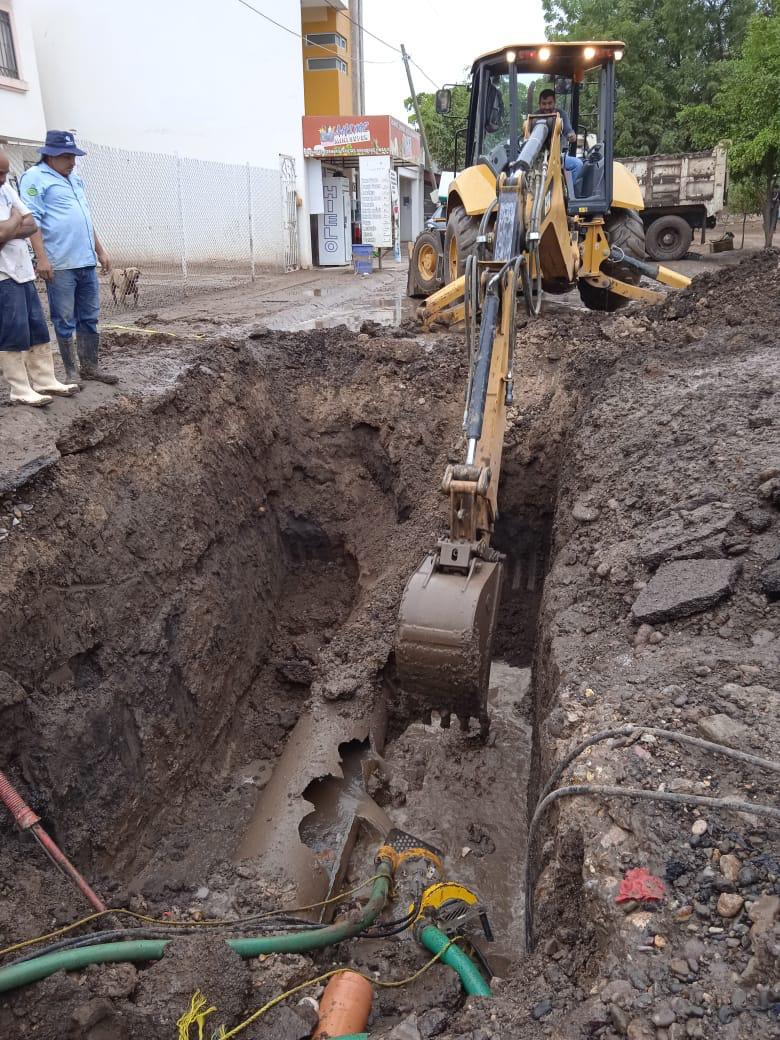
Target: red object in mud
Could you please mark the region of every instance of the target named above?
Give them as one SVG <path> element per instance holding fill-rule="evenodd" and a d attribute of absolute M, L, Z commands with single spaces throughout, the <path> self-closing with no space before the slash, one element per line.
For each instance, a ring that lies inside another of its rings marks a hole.
<path fill-rule="evenodd" d="M 665 898 L 665 887 L 662 880 L 648 872 L 646 868 L 635 868 L 628 871 L 621 883 L 615 901 L 618 905 L 629 901 L 650 902 L 659 902 Z"/>
<path fill-rule="evenodd" d="M 107 907 L 40 824 L 40 819 L 20 796 L 4 773 L 0 770 L 0 799 L 10 811 L 21 831 L 30 830 L 49 858 L 65 875 L 71 879 L 95 910 L 102 912 L 106 911 Z"/>

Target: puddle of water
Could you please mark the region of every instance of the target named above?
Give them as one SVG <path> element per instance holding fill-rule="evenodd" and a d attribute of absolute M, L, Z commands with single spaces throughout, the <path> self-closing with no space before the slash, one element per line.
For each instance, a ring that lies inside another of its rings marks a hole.
<path fill-rule="evenodd" d="M 453 728 L 447 730 L 414 722 L 386 752 L 389 770 L 410 780 L 403 805 L 393 808 L 394 825 L 425 838 L 445 853 L 445 877 L 472 888 L 486 907 L 496 941 L 481 946 L 497 973 L 515 958 L 522 929 L 524 902 L 522 867 L 525 851 L 525 804 L 531 730 L 521 711 L 530 686 L 530 668 L 519 668 L 500 660 L 492 661 L 489 690 L 491 729 L 487 750 Z"/>
<path fill-rule="evenodd" d="M 332 328 L 342 324 L 353 330 L 358 329 L 363 322 L 369 320 L 381 325 L 398 325 L 405 316 L 405 296 L 399 295 L 395 297 L 366 301 L 365 305 L 336 310 L 326 317 L 311 319 L 298 323 L 295 328 L 300 330 Z M 322 290 L 323 295 L 330 290 Z M 412 313 L 410 305 L 408 313 Z M 312 294 L 318 290 L 311 290 Z"/>

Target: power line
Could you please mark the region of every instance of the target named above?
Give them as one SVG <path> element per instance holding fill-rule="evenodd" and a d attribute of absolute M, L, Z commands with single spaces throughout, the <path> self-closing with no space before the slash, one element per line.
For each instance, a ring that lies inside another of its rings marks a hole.
<path fill-rule="evenodd" d="M 278 22 L 253 6 L 245 0 L 238 0 L 236 1 L 275 26 L 303 41 L 308 46 L 317 48 L 332 56 L 342 57 L 340 52 L 309 40 L 307 36 L 300 33 Z M 391 60 L 389 61 L 364 61 L 365 64 L 373 64 L 377 65 L 396 64 Z"/>
<path fill-rule="evenodd" d="M 409 60 L 418 70 L 434 87 L 437 91 L 439 88 L 438 84 L 418 65 L 410 56 Z"/>
<path fill-rule="evenodd" d="M 364 33 L 400 55 L 402 54 L 401 49 L 392 45 L 382 38 L 373 33 L 368 30 L 361 24 L 352 18 L 349 13 L 338 8 L 334 4 L 331 0 L 325 0 L 325 3 L 332 9 L 344 17 Z M 409 58 L 410 61 L 427 80 L 438 90 L 438 85 L 413 59 Z M 370 62 L 373 64 L 380 64 L 377 62 Z"/>
<path fill-rule="evenodd" d="M 336 11 L 345 17 L 349 21 L 367 35 L 381 43 L 399 55 L 401 54 L 400 48 L 394 46 L 371 32 L 358 22 L 353 19 L 348 13 L 334 6 L 331 0 L 325 0 L 326 4 L 332 9 Z"/>
<path fill-rule="evenodd" d="M 341 57 L 338 50 L 334 50 L 317 43 L 309 41 L 306 37 L 292 29 L 280 23 L 253 6 L 245 0 L 236 0 L 240 4 L 267 21 L 291 35 L 301 40 L 308 46 L 315 47 L 332 56 Z"/>
<path fill-rule="evenodd" d="M 276 27 L 302 41 L 305 45 L 317 48 L 330 56 L 338 57 L 343 59 L 338 50 L 334 50 L 323 45 L 312 42 L 304 35 L 277 21 L 249 3 L 248 0 L 237 0 L 238 3 Z M 325 0 L 327 5 L 341 14 L 362 31 L 398 54 L 402 54 L 401 50 L 367 30 L 359 23 L 350 17 L 346 12 L 334 7 L 330 0 Z M 438 90 L 438 86 L 431 78 L 413 59 L 408 58 L 412 65 Z M 395 64 L 395 60 L 385 61 L 363 59 L 363 64 L 380 65 L 388 65 Z"/>

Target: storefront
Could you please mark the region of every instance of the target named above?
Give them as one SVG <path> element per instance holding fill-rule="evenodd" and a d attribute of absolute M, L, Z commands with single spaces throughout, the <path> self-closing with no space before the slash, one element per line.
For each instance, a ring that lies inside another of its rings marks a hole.
<path fill-rule="evenodd" d="M 413 241 L 423 226 L 424 182 L 420 136 L 414 129 L 390 116 L 303 116 L 303 140 L 308 198 L 310 207 L 313 262 L 320 266 L 350 265 L 352 242 L 371 244 L 380 250 L 406 256 L 406 243 Z"/>

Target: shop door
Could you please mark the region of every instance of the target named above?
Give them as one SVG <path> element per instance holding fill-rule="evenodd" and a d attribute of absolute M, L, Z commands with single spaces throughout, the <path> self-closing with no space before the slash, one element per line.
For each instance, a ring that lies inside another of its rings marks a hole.
<path fill-rule="evenodd" d="M 294 157 L 280 154 L 282 183 L 282 210 L 284 249 L 284 263 L 285 271 L 289 272 L 299 269 L 298 224 L 298 204 L 296 171 Z"/>

